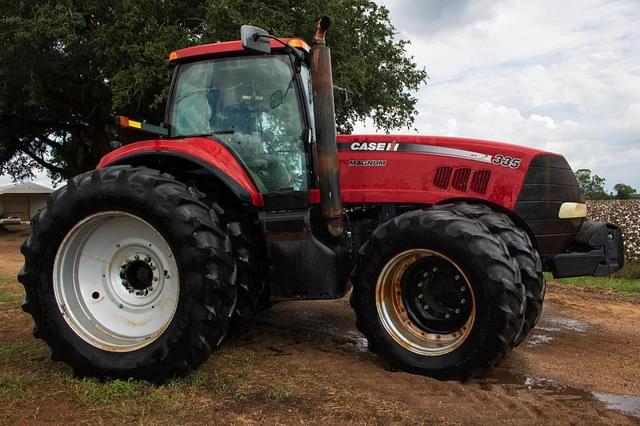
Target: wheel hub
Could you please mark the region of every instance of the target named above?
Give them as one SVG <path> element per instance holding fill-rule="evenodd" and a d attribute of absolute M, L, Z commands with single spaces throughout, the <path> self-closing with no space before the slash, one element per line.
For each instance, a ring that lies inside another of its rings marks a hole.
<path fill-rule="evenodd" d="M 138 296 L 146 296 L 154 289 L 153 285 L 158 282 L 159 276 L 156 266 L 149 255 L 136 254 L 127 258 L 120 268 L 120 276 L 122 284 L 128 292 Z"/>
<path fill-rule="evenodd" d="M 442 258 L 430 256 L 421 259 L 408 268 L 402 279 L 401 286 L 403 299 L 410 318 L 422 330 L 433 333 L 450 333 L 460 328 L 467 320 L 471 311 L 471 305 L 468 300 L 470 289 L 456 268 Z"/>

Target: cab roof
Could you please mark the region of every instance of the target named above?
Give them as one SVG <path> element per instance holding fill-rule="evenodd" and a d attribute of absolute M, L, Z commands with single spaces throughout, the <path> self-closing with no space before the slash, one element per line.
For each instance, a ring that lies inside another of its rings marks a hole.
<path fill-rule="evenodd" d="M 177 50 L 170 53 L 169 58 L 169 63 L 174 63 L 198 57 L 226 55 L 233 53 L 243 53 L 248 52 L 242 45 L 239 39 L 234 41 L 220 42 L 193 46 Z M 281 38 L 282 41 L 293 47 L 301 49 L 308 53 L 310 49 L 309 45 L 300 38 Z M 279 50 L 285 47 L 275 39 L 270 39 L 270 45 L 272 50 Z"/>

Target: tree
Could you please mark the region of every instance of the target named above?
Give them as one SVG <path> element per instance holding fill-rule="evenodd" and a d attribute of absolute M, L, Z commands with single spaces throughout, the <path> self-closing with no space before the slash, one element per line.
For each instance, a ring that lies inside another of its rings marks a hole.
<path fill-rule="evenodd" d="M 632 187 L 629 185 L 621 183 L 619 183 L 614 186 L 614 190 L 616 191 L 616 195 L 615 198 L 620 199 L 627 199 L 631 197 L 632 195 L 636 193 L 636 189 Z"/>
<path fill-rule="evenodd" d="M 577 169 L 574 173 L 582 191 L 586 199 L 600 199 L 609 198 L 604 188 L 606 179 L 594 174 L 593 176 L 590 169 Z"/>
<path fill-rule="evenodd" d="M 192 0 L 106 0 L 87 2 L 73 0 L 0 2 L 0 128 L 0 174 L 9 174 L 16 179 L 32 178 L 34 168 L 46 169 L 52 177 L 65 179 L 92 168 L 109 149 L 109 141 L 118 137 L 113 115 L 119 113 L 156 122 L 161 122 L 171 74 L 165 60 L 170 51 L 191 45 L 239 38 L 239 25 L 247 23 L 259 26 L 278 36 L 299 35 L 310 41 L 317 18 L 325 13 L 333 18 L 333 26 L 327 38 L 334 58 L 334 84 L 349 90 L 351 102 L 337 110 L 338 127 L 343 131 L 351 131 L 356 120 L 371 117 L 378 128 L 385 130 L 411 125 L 414 119 L 416 99 L 412 94 L 428 77 L 406 54 L 407 42 L 396 38 L 387 9 L 367 0 L 277 0 L 269 2 L 258 0 L 221 0 L 205 2 Z"/>

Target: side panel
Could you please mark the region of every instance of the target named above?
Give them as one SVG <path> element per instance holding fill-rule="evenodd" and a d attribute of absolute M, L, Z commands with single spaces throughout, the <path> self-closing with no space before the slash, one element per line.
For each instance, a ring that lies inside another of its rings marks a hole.
<path fill-rule="evenodd" d="M 455 198 L 469 198 L 484 199 L 513 211 L 529 165 L 533 158 L 543 152 L 524 147 L 500 143 L 458 138 L 414 136 L 372 135 L 342 135 L 338 137 L 340 175 L 342 199 L 344 203 L 401 203 L 432 204 Z"/>
<path fill-rule="evenodd" d="M 173 155 L 192 160 L 209 169 L 236 193 L 256 207 L 260 208 L 264 205 L 262 197 L 248 173 L 236 156 L 220 142 L 209 138 L 196 137 L 176 140 L 167 139 L 142 141 L 127 145 L 111 152 L 103 157 L 97 167 L 99 169 L 114 164 L 121 163 L 127 159 L 143 155 Z"/>

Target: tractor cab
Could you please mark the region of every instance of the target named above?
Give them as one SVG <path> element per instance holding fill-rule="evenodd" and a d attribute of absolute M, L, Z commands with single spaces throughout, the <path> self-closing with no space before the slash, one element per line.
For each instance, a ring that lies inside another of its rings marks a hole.
<path fill-rule="evenodd" d="M 166 112 L 169 138 L 183 138 L 191 136 L 214 136 L 234 152 L 244 164 L 260 192 L 264 193 L 286 189 L 298 191 L 307 189 L 309 152 L 307 143 L 313 134 L 313 110 L 311 80 L 309 68 L 309 45 L 298 39 L 294 39 L 284 45 L 275 45 L 271 53 L 250 52 L 237 42 L 218 43 L 180 50 L 171 54 L 170 59 L 176 66 L 174 77 Z"/>

